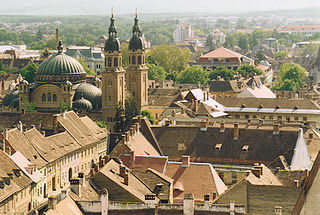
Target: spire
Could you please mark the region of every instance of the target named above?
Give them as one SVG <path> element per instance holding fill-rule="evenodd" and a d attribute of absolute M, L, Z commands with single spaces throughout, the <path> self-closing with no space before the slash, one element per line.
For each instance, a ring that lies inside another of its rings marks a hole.
<path fill-rule="evenodd" d="M 62 43 L 61 39 L 60 41 L 59 39 L 58 48 L 58 53 L 62 53 L 63 48 Z"/>
<path fill-rule="evenodd" d="M 109 38 L 112 37 L 117 37 L 117 33 L 116 26 L 114 24 L 115 19 L 114 18 L 113 8 L 112 7 L 112 12 L 110 20 L 110 24 L 108 32 L 109 34 Z"/>
<path fill-rule="evenodd" d="M 140 27 L 138 23 L 138 16 L 137 7 L 136 10 L 136 14 L 134 20 L 135 21 L 134 25 L 132 29 L 133 35 L 133 37 L 137 37 L 141 36 L 141 32 Z"/>

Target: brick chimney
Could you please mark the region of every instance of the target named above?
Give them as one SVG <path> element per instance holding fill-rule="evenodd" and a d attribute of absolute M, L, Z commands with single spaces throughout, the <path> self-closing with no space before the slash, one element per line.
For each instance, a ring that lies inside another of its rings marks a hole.
<path fill-rule="evenodd" d="M 225 125 L 224 121 L 221 120 L 220 123 L 220 132 L 224 132 L 225 130 Z"/>
<path fill-rule="evenodd" d="M 183 209 L 183 214 L 186 215 L 194 215 L 194 206 L 195 208 L 194 201 L 194 194 L 192 193 L 186 193 L 185 195 L 184 193 Z"/>
<path fill-rule="evenodd" d="M 79 181 L 80 179 L 80 183 L 83 187 L 85 185 L 84 180 L 85 180 L 84 173 L 80 172 L 78 174 Z"/>
<path fill-rule="evenodd" d="M 119 170 L 121 178 L 122 177 L 124 177 L 127 172 L 126 171 L 126 167 L 122 165 L 119 165 Z"/>
<path fill-rule="evenodd" d="M 238 140 L 239 136 L 239 123 L 234 123 L 234 140 Z"/>
<path fill-rule="evenodd" d="M 201 121 L 200 124 L 200 130 L 202 131 L 206 131 L 207 129 L 207 121 Z"/>
<path fill-rule="evenodd" d="M 182 155 L 181 159 L 182 161 L 182 167 L 189 167 L 190 165 L 190 156 L 186 155 Z"/>
<path fill-rule="evenodd" d="M 80 179 L 78 178 L 74 178 L 70 179 L 70 188 L 77 196 L 81 196 L 81 190 Z"/>
<path fill-rule="evenodd" d="M 121 137 L 122 142 L 125 143 L 126 143 L 126 135 L 124 134 L 122 134 Z"/>
<path fill-rule="evenodd" d="M 279 127 L 280 127 L 278 123 L 276 121 L 273 125 L 273 134 L 279 134 Z"/>
<path fill-rule="evenodd" d="M 128 131 L 125 132 L 126 138 L 126 142 L 129 142 L 130 140 L 130 132 Z"/>
<path fill-rule="evenodd" d="M 129 184 L 129 177 L 127 173 L 126 173 L 123 178 L 124 178 L 124 184 L 127 185 Z"/>
<path fill-rule="evenodd" d="M 253 167 L 252 172 L 256 177 L 260 178 L 260 177 L 263 173 L 263 167 L 259 166 L 255 164 L 254 169 Z"/>

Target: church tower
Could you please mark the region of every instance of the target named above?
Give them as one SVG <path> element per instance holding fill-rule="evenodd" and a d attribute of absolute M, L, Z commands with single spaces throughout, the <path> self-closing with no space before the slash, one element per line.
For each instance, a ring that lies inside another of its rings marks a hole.
<path fill-rule="evenodd" d="M 132 94 L 136 100 L 138 104 L 140 109 L 144 106 L 148 104 L 148 69 L 145 64 L 145 52 L 144 41 L 142 37 L 142 33 L 138 24 L 137 12 L 134 21 L 134 25 L 132 29 L 133 34 L 131 40 L 130 38 L 128 55 L 129 59 L 129 64 L 127 68 L 126 74 L 126 78 L 127 88 Z"/>
<path fill-rule="evenodd" d="M 105 43 L 104 53 L 105 55 L 105 69 L 102 73 L 102 110 L 104 114 L 108 117 L 108 122 L 112 122 L 114 117 L 116 113 L 116 109 L 119 104 L 124 106 L 125 102 L 125 72 L 122 67 L 122 58 L 120 41 L 117 37 L 117 31 L 114 22 L 113 12 L 110 21 L 111 21 L 108 32 L 109 36 Z"/>

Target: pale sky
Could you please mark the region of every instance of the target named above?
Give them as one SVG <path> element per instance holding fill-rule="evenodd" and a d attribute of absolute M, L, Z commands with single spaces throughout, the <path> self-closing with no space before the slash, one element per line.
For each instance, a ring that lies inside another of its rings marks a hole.
<path fill-rule="evenodd" d="M 104 15 L 110 12 L 110 8 L 113 7 L 116 14 L 133 14 L 137 6 L 140 13 L 185 13 L 189 12 L 204 13 L 244 12 L 249 11 L 279 10 L 288 9 L 292 9 L 312 7 L 320 7 L 320 0 L 0 0 L 0 14 L 41 15 Z"/>

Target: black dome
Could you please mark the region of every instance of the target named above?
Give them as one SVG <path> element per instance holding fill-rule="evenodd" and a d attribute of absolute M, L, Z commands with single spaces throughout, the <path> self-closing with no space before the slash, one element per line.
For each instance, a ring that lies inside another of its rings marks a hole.
<path fill-rule="evenodd" d="M 137 50 L 139 49 L 144 50 L 144 43 L 142 38 L 140 37 L 133 37 L 130 39 L 129 46 L 129 50 Z"/>
<path fill-rule="evenodd" d="M 106 52 L 111 51 L 111 52 L 116 51 L 121 52 L 121 47 L 119 39 L 114 37 L 109 37 L 106 41 L 104 49 Z"/>

